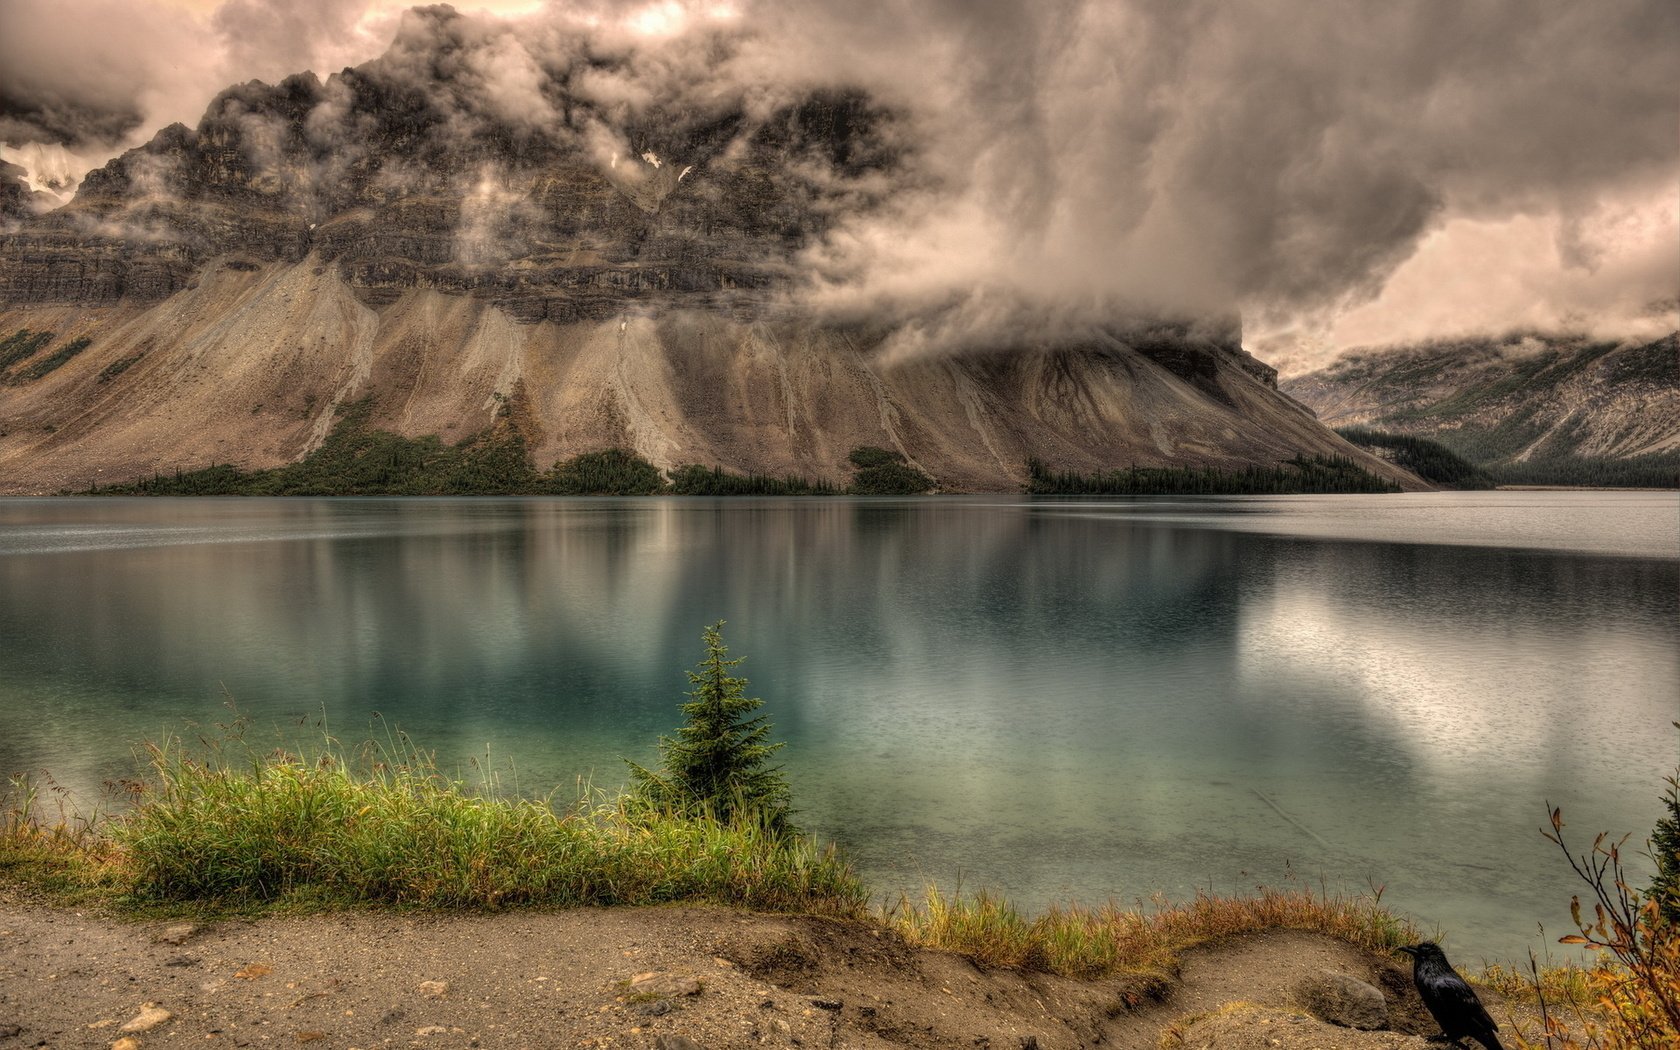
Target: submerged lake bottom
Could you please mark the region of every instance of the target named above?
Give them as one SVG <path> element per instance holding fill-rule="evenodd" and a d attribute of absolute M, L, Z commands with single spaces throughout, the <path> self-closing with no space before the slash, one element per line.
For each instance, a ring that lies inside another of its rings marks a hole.
<path fill-rule="evenodd" d="M 1539 829 L 1558 805 L 1582 849 L 1600 829 L 1642 841 L 1660 815 L 1662 782 L 1680 757 L 1680 515 L 1676 493 L 1486 492 L 1358 496 L 1152 498 L 0 500 L 0 772 L 44 772 L 79 801 L 138 771 L 137 741 L 215 733 L 234 711 L 277 743 L 327 731 L 349 744 L 400 728 L 450 769 L 496 769 L 504 786 L 569 800 L 582 782 L 612 792 L 675 726 L 704 625 L 725 619 L 724 637 L 774 728 L 802 827 L 839 843 L 884 900 L 934 884 L 1000 892 L 1025 909 L 1293 886 L 1339 893 L 1382 887 L 1384 903 L 1440 931 L 1454 960 L 1517 959 L 1567 933 L 1574 875 Z"/>

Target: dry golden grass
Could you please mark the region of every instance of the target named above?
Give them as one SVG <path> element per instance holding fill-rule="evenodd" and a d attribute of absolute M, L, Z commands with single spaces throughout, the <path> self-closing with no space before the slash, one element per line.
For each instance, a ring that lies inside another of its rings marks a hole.
<path fill-rule="evenodd" d="M 121 849 L 97 833 L 97 818 L 80 819 L 61 806 L 55 816 L 47 817 L 41 811 L 38 785 L 23 776 L 10 779 L 7 791 L 0 793 L 0 878 L 12 884 L 31 887 L 70 898 L 113 887 L 120 877 Z"/>
<path fill-rule="evenodd" d="M 1267 888 L 1250 897 L 1222 897 L 1199 893 L 1192 901 L 1173 904 L 1157 898 L 1148 909 L 1124 909 L 1112 904 L 1093 909 L 1076 906 L 1057 907 L 1029 921 L 1007 902 L 982 892 L 968 899 L 930 887 L 920 905 L 902 899 L 884 918 L 914 944 L 967 955 L 984 964 L 1088 978 L 1121 971 L 1171 973 L 1181 952 L 1196 945 L 1269 929 L 1299 929 L 1323 933 L 1371 951 L 1385 951 L 1420 939 L 1419 930 L 1382 907 L 1377 894 L 1346 896 Z"/>
<path fill-rule="evenodd" d="M 1577 1000 L 1586 998 L 1590 986 L 1588 969 L 1571 964 L 1533 968 L 1527 971 L 1514 966 L 1509 967 L 1498 964 L 1489 964 L 1481 972 L 1465 974 L 1473 983 L 1492 989 L 1508 999 L 1535 1001 L 1542 995 L 1553 1001 Z"/>
<path fill-rule="evenodd" d="M 1592 950 L 1600 962 L 1564 981 L 1548 981 L 1536 966 L 1530 985 L 1543 1016 L 1544 1032 L 1539 1043 L 1517 1036 L 1516 1046 L 1529 1050 L 1675 1050 L 1680 1046 L 1680 923 L 1672 918 L 1678 904 L 1673 887 L 1660 883 L 1643 894 L 1631 885 L 1620 855 L 1627 838 L 1613 841 L 1601 833 L 1586 853 L 1574 854 L 1565 841 L 1561 811 L 1552 809 L 1550 838 L 1588 889 L 1587 911 L 1579 896 L 1572 901 L 1572 915 L 1579 933 L 1560 939 Z"/>
<path fill-rule="evenodd" d="M 1537 1042 L 1516 1036 L 1514 1045 L 1525 1050 L 1675 1050 L 1680 1047 L 1680 929 L 1660 917 L 1655 900 L 1639 902 L 1621 945 L 1613 947 L 1600 940 L 1603 961 L 1589 968 L 1535 970 L 1528 975 L 1523 993 L 1537 1001 L 1543 1010 L 1544 1034 Z M 1589 932 L 1597 922 L 1585 924 Z"/>

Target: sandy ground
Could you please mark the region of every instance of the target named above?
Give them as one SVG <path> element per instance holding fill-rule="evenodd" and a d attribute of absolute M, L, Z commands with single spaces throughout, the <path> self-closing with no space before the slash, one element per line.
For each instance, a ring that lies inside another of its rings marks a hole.
<path fill-rule="evenodd" d="M 352 913 L 200 923 L 127 921 L 16 899 L 0 902 L 0 1050 L 16 1047 L 319 1047 L 534 1048 L 931 1047 L 1025 1050 L 1098 1046 L 1143 1050 L 1163 1047 L 1422 1048 L 1434 1032 L 1399 965 L 1316 935 L 1284 931 L 1237 939 L 1191 953 L 1171 980 L 1123 977 L 1087 982 L 979 968 L 964 958 L 911 948 L 890 932 L 865 923 L 678 907 L 466 915 Z M 1389 1002 L 1391 1031 L 1366 1033 L 1322 1024 L 1299 1013 L 1292 989 L 1323 969 L 1351 974 L 1382 988 Z"/>

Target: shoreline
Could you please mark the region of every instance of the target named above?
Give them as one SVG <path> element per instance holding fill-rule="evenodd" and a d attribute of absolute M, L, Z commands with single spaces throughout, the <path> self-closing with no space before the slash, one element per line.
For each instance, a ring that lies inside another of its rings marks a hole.
<path fill-rule="evenodd" d="M 531 492 L 437 494 L 381 493 L 330 494 L 240 494 L 120 493 L 104 491 L 0 492 L 0 500 L 101 500 L 132 499 L 161 500 L 210 499 L 234 501 L 340 499 L 466 500 L 525 499 L 577 500 L 623 499 L 711 499 L 723 501 L 777 499 L 821 501 L 842 500 L 927 500 L 945 497 L 1021 497 L 1114 499 L 1118 498 L 1201 497 L 1224 498 L 1235 496 L 1413 495 L 1422 494 L 1509 492 L 1601 492 L 1680 493 L 1680 487 L 1538 485 L 1512 484 L 1485 489 L 1458 489 L 1443 487 L 1405 492 L 1357 493 L 1282 492 L 1278 493 L 1223 492 L 1191 493 L 1171 492 L 1111 494 L 1066 493 L 1031 493 L 1020 489 L 991 491 L 947 491 L 907 494 L 876 494 L 841 492 L 817 494 L 739 493 L 722 494 L 642 493 L 564 494 Z"/>
<path fill-rule="evenodd" d="M 1404 966 L 1320 934 L 1282 930 L 1239 936 L 1193 949 L 1169 973 L 1125 973 L 1090 981 L 978 965 L 961 956 L 912 946 L 874 922 L 681 906 L 458 914 L 353 911 L 200 922 L 119 920 L 0 893 L 0 1037 L 14 1025 L 20 1045 L 132 1047 L 187 1041 L 236 1046 L 645 1047 L 667 1050 L 826 1046 L 1069 1050 L 1099 1044 L 1119 1050 L 1155 1050 L 1171 1032 L 1217 1032 L 1235 1013 L 1246 1027 L 1277 1025 L 1325 1050 L 1424 1050 L 1433 1031 Z M 1311 1018 L 1299 1006 L 1303 987 L 1328 970 L 1379 988 L 1389 1008 L 1388 1031 L 1359 1032 Z M 1484 991 L 1501 1022 L 1533 1022 L 1524 1006 Z M 125 1034 L 122 1027 L 149 1017 L 154 1027 Z M 1239 1047 L 1228 1039 L 1195 1045 Z"/>

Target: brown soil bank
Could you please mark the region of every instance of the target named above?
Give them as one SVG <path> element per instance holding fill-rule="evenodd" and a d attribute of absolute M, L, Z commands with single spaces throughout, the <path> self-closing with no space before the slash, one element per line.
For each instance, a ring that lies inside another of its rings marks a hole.
<path fill-rule="evenodd" d="M 1144 1050 L 1159 1047 L 1416 1048 L 1435 1033 L 1399 965 L 1319 935 L 1286 930 L 1233 939 L 1186 954 L 1177 974 L 1082 981 L 978 967 L 963 957 L 912 948 L 891 932 L 866 923 L 699 908 L 652 908 L 485 914 L 345 913 L 196 924 L 166 921 L 132 922 L 14 900 L 0 905 L 0 1050 L 11 1047 L 416 1047 L 559 1048 L 906 1047 L 1023 1050 L 1100 1046 Z M 1297 991 L 1328 970 L 1378 986 L 1387 1000 L 1390 1030 L 1366 1032 L 1324 1024 L 1303 1012 Z M 1512 1011 L 1494 993 L 1483 998 L 1508 1032 Z"/>

